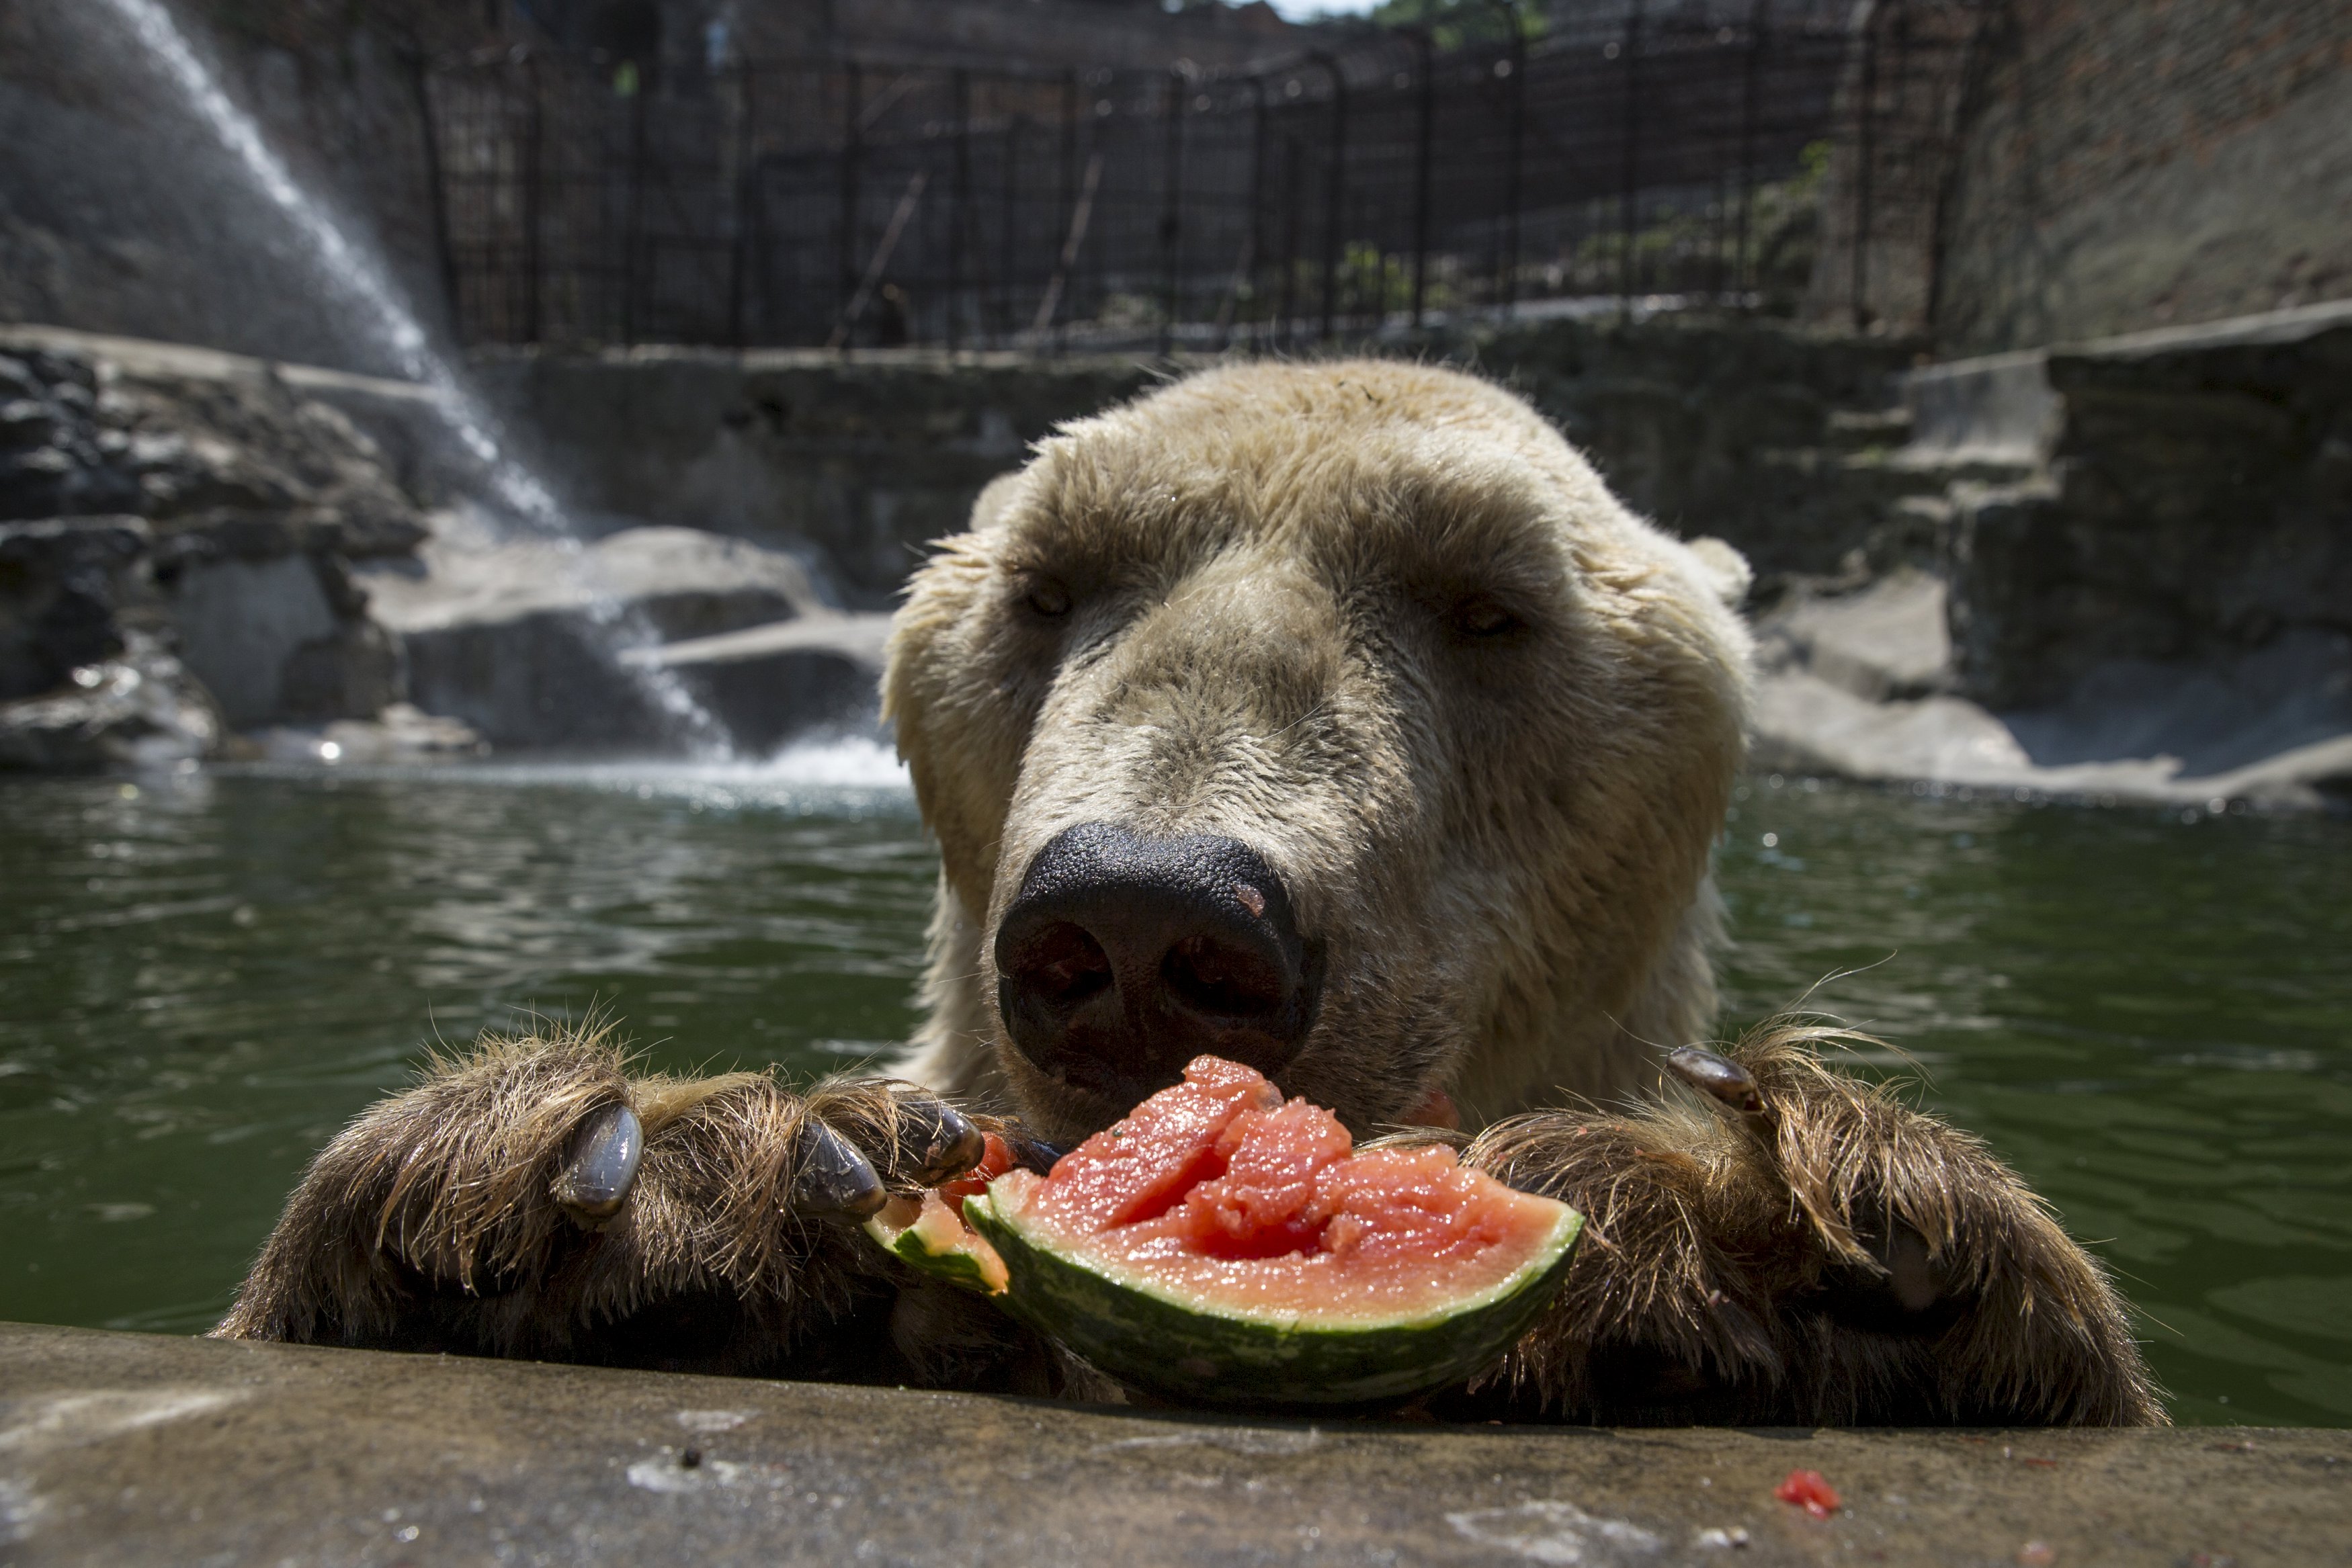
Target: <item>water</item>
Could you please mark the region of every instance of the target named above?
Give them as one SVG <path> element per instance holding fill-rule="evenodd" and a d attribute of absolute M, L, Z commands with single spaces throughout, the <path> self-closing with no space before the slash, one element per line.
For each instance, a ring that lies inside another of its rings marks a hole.
<path fill-rule="evenodd" d="M 352 236 L 324 205 L 304 190 L 264 137 L 257 123 L 231 99 L 160 0 L 101 0 L 102 5 L 135 40 L 253 186 L 281 214 L 310 257 L 319 287 L 346 303 L 352 329 L 408 376 L 435 392 L 435 408 L 461 445 L 480 465 L 491 521 L 509 531 L 518 530 L 566 546 L 576 558 L 581 541 L 549 486 L 501 443 L 497 422 L 449 361 L 435 350 L 424 325 L 375 253 Z M 619 661 L 618 667 L 646 694 L 692 754 L 723 758 L 733 755 L 728 730 L 668 669 Z M 590 613 L 614 653 L 656 643 L 658 635 L 640 612 L 620 601 L 598 593 L 590 601 Z"/>
<path fill-rule="evenodd" d="M 608 1007 L 657 1065 L 677 1070 L 779 1063 L 809 1073 L 873 1060 L 907 1033 L 936 865 L 895 765 L 877 747 L 803 751 L 780 768 L 511 768 L 433 775 L 205 778 L 172 785 L 28 780 L 0 797 L 0 1317 L 192 1333 L 217 1316 L 309 1154 L 362 1105 L 407 1081 L 430 1040 L 458 1041 L 530 1009 L 564 1019 Z M 2307 820 L 2170 817 L 1758 784 L 1738 806 L 1722 866 L 1740 941 L 1727 975 L 1734 1011 L 1754 1017 L 1843 968 L 1823 998 L 1904 1045 L 1933 1079 L 1926 1096 L 2013 1161 L 2125 1277 L 2180 1418 L 2352 1425 L 2352 825 Z"/>

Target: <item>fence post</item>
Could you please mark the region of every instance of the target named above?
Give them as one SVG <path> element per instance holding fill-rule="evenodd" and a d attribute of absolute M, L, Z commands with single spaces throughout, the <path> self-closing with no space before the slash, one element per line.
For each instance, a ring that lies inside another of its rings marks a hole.
<path fill-rule="evenodd" d="M 1507 319 L 1515 310 L 1524 199 L 1524 160 L 1528 82 L 1528 62 L 1525 31 L 1515 2 L 1509 7 L 1513 19 L 1511 44 L 1513 89 L 1511 101 L 1505 262 L 1504 309 Z"/>
<path fill-rule="evenodd" d="M 1237 265 L 1229 295 L 1230 310 L 1220 336 L 1220 351 L 1230 344 L 1232 321 L 1238 318 L 1242 287 L 1253 285 L 1260 264 L 1262 212 L 1264 204 L 1268 114 L 1264 76 L 1255 74 L 1248 78 L 1253 94 L 1253 117 L 1250 184 L 1242 256 Z"/>
<path fill-rule="evenodd" d="M 1624 109 L 1622 125 L 1621 201 L 1621 314 L 1630 318 L 1637 282 L 1637 250 L 1639 170 L 1638 153 L 1641 131 L 1639 60 L 1643 40 L 1643 7 L 1642 0 L 1633 0 L 1627 16 L 1623 49 L 1625 67 Z"/>
<path fill-rule="evenodd" d="M 459 276 L 450 240 L 446 189 L 438 131 L 427 78 L 427 64 L 422 54 L 409 53 L 401 57 L 410 77 L 422 133 L 421 150 L 430 213 L 430 230 L 444 293 L 445 318 L 451 340 L 461 340 Z"/>
<path fill-rule="evenodd" d="M 1426 26 L 1416 25 L 1404 28 L 1417 43 L 1420 65 L 1417 111 L 1414 214 L 1414 249 L 1411 324 L 1417 332 L 1424 325 L 1425 279 L 1431 214 L 1431 168 L 1435 97 L 1434 37 Z"/>
<path fill-rule="evenodd" d="M 862 75 L 860 66 L 854 60 L 846 65 L 844 75 L 844 150 L 841 170 L 838 250 L 840 298 L 836 314 L 845 321 L 860 279 L 856 244 L 862 154 Z"/>
<path fill-rule="evenodd" d="M 928 181 L 928 171 L 917 170 L 889 219 L 873 256 L 867 262 L 851 298 L 836 321 L 826 346 L 833 350 L 846 351 L 852 331 L 886 272 L 895 250 L 916 213 Z"/>
<path fill-rule="evenodd" d="M 968 71 L 958 69 L 952 73 L 952 93 L 955 121 L 952 145 L 954 184 L 950 204 L 946 311 L 946 346 L 951 353 L 960 348 L 960 305 L 963 288 L 964 257 L 971 203 L 971 172 L 969 153 L 970 108 Z"/>
<path fill-rule="evenodd" d="M 525 341 L 536 343 L 543 340 L 541 281 L 542 267 L 541 214 L 544 146 L 543 87 L 536 56 L 525 56 L 524 64 L 530 89 L 524 168 L 523 225 L 525 301 Z"/>
<path fill-rule="evenodd" d="M 1517 0 L 1486 0 L 1505 16 L 1509 54 L 1507 74 L 1510 84 L 1503 244 L 1497 248 L 1497 292 L 1506 319 L 1515 311 L 1522 209 L 1527 79 L 1527 54 L 1524 19 Z"/>
<path fill-rule="evenodd" d="M 1320 339 L 1327 341 L 1333 336 L 1344 193 L 1348 109 L 1347 87 L 1340 62 L 1327 51 L 1310 51 L 1307 57 L 1322 68 L 1329 78 L 1333 93 L 1329 167 L 1327 188 L 1320 306 Z"/>
<path fill-rule="evenodd" d="M 1182 124 L 1190 82 L 1181 67 L 1171 67 L 1165 84 L 1165 117 L 1163 155 L 1163 203 L 1159 232 L 1162 280 L 1162 314 L 1157 350 L 1162 359 L 1171 352 L 1175 319 L 1179 306 L 1183 138 Z"/>
<path fill-rule="evenodd" d="M 1042 336 L 1050 326 L 1055 329 L 1057 354 L 1066 340 L 1066 319 L 1057 314 L 1065 292 L 1071 288 L 1076 265 L 1086 238 L 1103 165 L 1103 155 L 1098 148 L 1089 159 L 1085 182 L 1070 210 L 1068 226 L 1055 269 L 1043 294 L 1032 328 L 1033 336 Z"/>
<path fill-rule="evenodd" d="M 1857 114 L 1853 228 L 1850 281 L 1850 306 L 1853 328 L 1858 331 L 1866 328 L 1870 319 L 1866 303 L 1867 252 L 1871 229 L 1874 151 L 1874 102 L 1876 92 L 1876 15 L 1874 10 L 1864 16 Z"/>
<path fill-rule="evenodd" d="M 1754 153 L 1759 111 L 1759 80 L 1769 0 L 1752 0 L 1748 26 L 1748 41 L 1743 69 L 1742 109 L 1739 159 L 1741 185 L 1734 286 L 1744 290 L 1752 287 L 1749 253 L 1754 188 Z"/>
<path fill-rule="evenodd" d="M 997 298 L 994 312 L 1000 340 L 1009 342 L 1013 331 L 1014 279 L 1017 262 L 1018 193 L 1016 181 L 1020 132 L 1024 116 L 1015 113 L 1007 117 L 1003 150 L 1000 230 L 1000 266 L 996 287 Z"/>
<path fill-rule="evenodd" d="M 631 94 L 631 151 L 627 192 L 620 338 L 625 345 L 635 342 L 639 259 L 644 242 L 643 229 L 644 193 L 647 151 L 646 99 L 648 88 L 647 74 L 638 69 Z"/>
<path fill-rule="evenodd" d="M 1066 235 L 1074 220 L 1076 200 L 1076 162 L 1078 141 L 1078 71 L 1073 67 L 1063 78 L 1060 187 L 1060 228 Z M 1049 321 L 1055 331 L 1055 352 L 1059 353 L 1066 344 L 1066 328 L 1059 318 Z M 1055 270 L 1055 281 L 1062 281 L 1070 270 L 1066 261 Z M 1068 286 L 1066 281 L 1055 290 L 1056 299 Z"/>
<path fill-rule="evenodd" d="M 1887 132 L 1893 146 L 1890 172 L 1896 182 L 1891 193 L 1895 205 L 1895 244 L 1902 246 L 1906 183 L 1902 177 L 1903 171 L 1917 169 L 1922 151 L 1904 113 L 1909 90 L 1910 15 L 1906 0 L 1893 0 L 1890 28 L 1894 51 L 1888 104 L 1889 125 Z M 1874 321 L 1885 319 L 1886 313 L 1873 311 Z M 1900 301 L 1890 296 L 1889 305 L 1899 307 Z"/>
<path fill-rule="evenodd" d="M 729 275 L 729 334 L 731 346 L 740 351 L 747 346 L 744 320 L 749 218 L 753 193 L 753 146 L 754 77 L 751 62 L 747 59 L 739 63 L 739 97 L 737 123 L 733 225 Z"/>
<path fill-rule="evenodd" d="M 1296 286 L 1297 282 L 1301 147 L 1297 136 L 1285 135 L 1284 218 L 1284 246 L 1278 319 L 1280 324 L 1278 335 L 1286 342 L 1296 342 Z"/>

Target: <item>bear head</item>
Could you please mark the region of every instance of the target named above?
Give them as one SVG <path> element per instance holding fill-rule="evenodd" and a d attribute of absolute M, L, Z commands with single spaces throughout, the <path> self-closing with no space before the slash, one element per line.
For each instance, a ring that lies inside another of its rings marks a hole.
<path fill-rule="evenodd" d="M 1716 1008 L 1708 952 L 1718 925 L 1707 866 L 1741 755 L 1748 641 L 1734 610 L 1746 568 L 1722 545 L 1685 546 L 1631 514 L 1552 428 L 1516 396 L 1463 373 L 1401 362 L 1349 361 L 1220 368 L 1062 429 L 980 497 L 968 532 L 942 541 L 913 580 L 892 632 L 885 704 L 943 860 L 924 1026 L 904 1071 L 936 1088 L 998 1098 L 1048 1136 L 1078 1136 L 1115 1119 L 1203 1050 L 1242 1059 L 1366 1132 L 1451 1103 L 1471 1125 L 1543 1103 L 1632 1088 L 1656 1051 L 1697 1037 Z"/>

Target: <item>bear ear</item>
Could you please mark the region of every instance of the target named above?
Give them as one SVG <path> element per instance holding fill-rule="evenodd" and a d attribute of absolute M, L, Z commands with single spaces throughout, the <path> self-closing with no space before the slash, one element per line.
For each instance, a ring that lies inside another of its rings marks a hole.
<path fill-rule="evenodd" d="M 1753 571 L 1742 553 L 1724 541 L 1708 536 L 1687 541 L 1686 548 L 1698 563 L 1702 575 L 1727 608 L 1738 608 L 1753 582 Z"/>
<path fill-rule="evenodd" d="M 966 531 L 976 534 L 988 530 L 1011 506 L 1025 469 L 1017 469 L 999 476 L 985 486 L 974 502 Z"/>

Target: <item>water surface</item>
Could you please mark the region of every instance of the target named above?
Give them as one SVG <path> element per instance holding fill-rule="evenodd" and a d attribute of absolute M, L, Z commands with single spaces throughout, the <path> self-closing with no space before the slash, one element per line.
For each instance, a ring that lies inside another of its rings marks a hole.
<path fill-rule="evenodd" d="M 568 1019 L 607 1008 L 658 1065 L 679 1070 L 780 1062 L 810 1072 L 876 1057 L 908 1030 L 936 860 L 892 775 L 855 758 L 778 774 L 512 769 L 401 778 L 202 778 L 171 784 L 19 780 L 0 792 L 0 1318 L 192 1333 L 217 1317 L 307 1156 L 359 1107 L 410 1078 L 425 1048 L 537 1012 Z M 1926 1076 L 1924 1100 L 1987 1137 L 2122 1274 L 2180 1418 L 2352 1425 L 2352 826 L 2337 821 L 2107 811 L 1756 780 L 1738 808 L 1720 862 L 1739 944 L 1727 967 L 1733 1016 L 1758 1017 L 1841 971 L 1814 998 L 1902 1044 Z"/>

